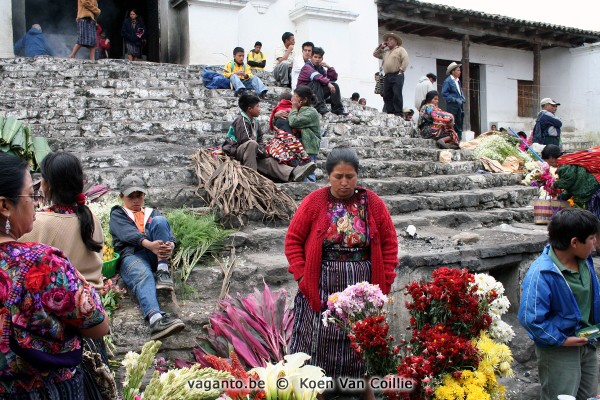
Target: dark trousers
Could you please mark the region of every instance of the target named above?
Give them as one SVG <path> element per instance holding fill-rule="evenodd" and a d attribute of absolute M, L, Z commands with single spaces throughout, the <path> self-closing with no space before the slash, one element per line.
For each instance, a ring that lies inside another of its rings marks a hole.
<path fill-rule="evenodd" d="M 461 104 L 453 103 L 447 103 L 446 105 L 447 111 L 453 115 L 455 119 L 454 129 L 458 136 L 459 142 L 462 138 L 462 132 L 464 112 Z"/>
<path fill-rule="evenodd" d="M 383 95 L 385 112 L 389 114 L 403 115 L 403 98 L 402 93 L 404 81 L 404 74 L 393 73 L 385 74 L 384 83 L 384 90 Z"/>
<path fill-rule="evenodd" d="M 312 80 L 308 86 L 309 86 L 317 98 L 317 103 L 315 106 L 316 110 L 322 115 L 328 112 L 328 110 L 325 101 L 329 98 L 331 105 L 331 112 L 338 115 L 344 113 L 344 110 L 341 98 L 341 95 L 339 87 L 336 82 L 331 82 L 335 89 L 335 93 L 332 94 L 327 86 L 323 86 L 318 82 Z"/>

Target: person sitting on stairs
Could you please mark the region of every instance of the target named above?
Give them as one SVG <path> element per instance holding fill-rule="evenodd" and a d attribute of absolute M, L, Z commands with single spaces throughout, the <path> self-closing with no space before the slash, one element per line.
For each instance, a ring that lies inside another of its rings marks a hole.
<path fill-rule="evenodd" d="M 249 89 L 253 89 L 261 98 L 265 99 L 268 90 L 261 80 L 252 74 L 250 66 L 244 62 L 245 56 L 244 48 L 236 47 L 233 51 L 233 60 L 227 63 L 224 67 L 223 75 L 230 80 L 232 87 L 238 96 L 242 94 Z"/>
<path fill-rule="evenodd" d="M 280 164 L 266 152 L 263 140 L 263 134 L 257 121 L 260 114 L 260 100 L 256 95 L 244 94 L 239 98 L 238 104 L 240 109 L 240 113 L 233 122 L 229 129 L 222 149 L 225 154 L 241 162 L 241 164 L 258 172 L 270 179 L 279 182 L 301 182 L 317 168 L 313 162 L 296 167 Z"/>
<path fill-rule="evenodd" d="M 109 225 L 115 251 L 121 255 L 120 273 L 129 290 L 131 290 L 138 300 L 143 316 L 149 322 L 152 340 L 158 340 L 179 332 L 185 328 L 184 323 L 179 319 L 162 312 L 158 303 L 156 290 L 174 290 L 173 283 L 169 270 L 168 262 L 175 246 L 175 239 L 168 222 L 158 211 L 144 206 L 145 197 L 147 190 L 143 180 L 139 176 L 129 175 L 122 180 L 119 186 L 120 193 L 119 197 L 123 202 L 123 206 L 116 205 L 111 209 Z"/>

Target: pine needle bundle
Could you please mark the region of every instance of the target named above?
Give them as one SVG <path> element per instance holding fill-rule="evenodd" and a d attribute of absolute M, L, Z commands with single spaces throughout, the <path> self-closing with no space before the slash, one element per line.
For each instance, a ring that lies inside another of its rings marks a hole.
<path fill-rule="evenodd" d="M 200 197 L 205 190 L 209 206 L 217 209 L 221 218 L 226 219 L 233 216 L 243 225 L 242 216 L 249 211 L 255 209 L 262 213 L 264 219 L 272 220 L 277 219 L 289 220 L 297 208 L 296 204 L 293 199 L 270 180 L 250 168 L 244 167 L 237 161 L 227 157 L 217 158 L 213 157 L 210 150 L 199 150 L 192 158 L 195 171 L 200 183 L 196 192 Z"/>

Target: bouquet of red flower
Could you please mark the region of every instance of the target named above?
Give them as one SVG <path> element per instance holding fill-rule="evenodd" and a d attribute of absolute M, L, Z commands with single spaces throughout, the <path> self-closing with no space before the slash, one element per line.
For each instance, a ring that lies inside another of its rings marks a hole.
<path fill-rule="evenodd" d="M 473 284 L 474 276 L 465 269 L 451 269 L 444 267 L 434 271 L 430 282 L 414 282 L 406 286 L 407 294 L 413 299 L 405 304 L 411 316 L 412 339 L 407 343 L 403 343 L 401 351 L 402 358 L 397 369 L 397 374 L 414 380 L 417 389 L 410 393 L 401 393 L 390 391 L 385 393 L 389 399 L 424 399 L 432 396 L 436 387 L 440 384 L 443 375 L 464 370 L 474 370 L 478 367 L 481 357 L 473 339 L 477 338 L 481 332 L 488 329 L 492 320 L 488 312 L 490 303 L 498 296 L 494 291 L 477 295 L 477 285 Z"/>
<path fill-rule="evenodd" d="M 399 349 L 392 346 L 393 337 L 388 335 L 389 327 L 384 315 L 383 306 L 390 300 L 381 291 L 378 285 L 373 285 L 366 282 L 362 282 L 355 285 L 350 286 L 342 292 L 332 294 L 328 300 L 328 309 L 323 314 L 323 322 L 325 326 L 331 321 L 348 333 L 352 348 L 358 353 L 366 364 L 368 375 L 382 377 L 394 371 L 397 365 L 397 356 Z"/>

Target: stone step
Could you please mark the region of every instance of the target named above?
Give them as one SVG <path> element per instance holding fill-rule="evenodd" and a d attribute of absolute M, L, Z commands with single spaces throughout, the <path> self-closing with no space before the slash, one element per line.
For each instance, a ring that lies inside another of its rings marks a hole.
<path fill-rule="evenodd" d="M 90 151 L 87 151 L 81 154 L 81 159 L 86 168 L 92 169 L 112 167 L 125 168 L 136 166 L 141 167 L 170 168 L 176 166 L 189 166 L 191 162 L 191 156 L 195 153 L 195 149 L 191 147 L 183 145 L 171 143 L 143 142 L 125 148 L 121 147 Z"/>
<path fill-rule="evenodd" d="M 417 239 L 405 235 L 399 237 L 399 269 L 406 271 L 424 267 L 433 268 L 444 266 L 467 268 L 474 272 L 481 272 L 517 264 L 528 255 L 536 255 L 540 253 L 547 241 L 547 233 L 545 229 L 537 225 L 516 223 L 511 225 L 503 224 L 496 226 L 470 230 L 469 232 L 477 235 L 478 239 L 474 244 L 466 244 L 450 239 L 461 231 L 447 228 L 442 228 L 417 231 Z"/>
<path fill-rule="evenodd" d="M 116 167 L 92 168 L 86 169 L 86 176 L 89 181 L 101 184 L 105 184 L 112 188 L 117 188 L 120 181 L 126 176 L 134 174 L 142 177 L 150 189 L 157 189 L 164 188 L 169 191 L 173 191 L 172 186 L 196 187 L 197 183 L 197 179 L 193 170 L 189 167 L 177 166 L 172 166 L 168 168 L 153 168 L 151 169 L 146 166 L 136 165 L 122 168 L 117 166 Z"/>
<path fill-rule="evenodd" d="M 361 161 L 360 166 L 360 176 L 363 178 L 390 178 L 402 176 L 405 177 L 421 177 L 435 175 L 452 175 L 468 173 L 473 173 L 483 168 L 481 162 L 477 161 L 465 161 L 446 163 L 427 161 L 410 161 L 383 159 L 366 159 Z M 324 170 L 324 161 L 318 161 L 318 166 Z"/>
<path fill-rule="evenodd" d="M 2 77 L 4 90 L 17 89 L 30 89 L 42 87 L 46 89 L 63 88 L 97 88 L 130 89 L 140 88 L 157 89 L 176 89 L 182 87 L 199 87 L 205 89 L 201 79 L 163 78 L 144 78 L 133 76 L 113 79 L 107 78 L 56 76 L 58 75 L 52 71 L 48 76 L 18 77 Z"/>
<path fill-rule="evenodd" d="M 532 199 L 538 195 L 536 188 L 521 186 L 505 186 L 496 188 L 476 189 L 465 191 L 456 191 L 433 193 L 421 193 L 413 195 L 403 195 L 381 196 L 392 215 L 414 212 L 420 210 L 473 210 L 488 209 L 502 207 L 518 207 L 530 205 Z"/>
<path fill-rule="evenodd" d="M 392 219 L 397 230 L 398 236 L 403 236 L 405 229 L 408 225 L 415 225 L 417 229 L 417 237 L 422 237 L 430 235 L 430 227 L 442 227 L 457 230 L 470 230 L 513 223 L 529 223 L 533 221 L 532 207 L 524 207 L 520 208 L 509 208 L 492 210 L 472 211 L 457 211 L 453 210 L 437 211 L 427 210 L 419 211 L 409 214 L 393 215 Z M 262 251 L 275 250 L 283 252 L 284 241 L 287 233 L 287 224 L 278 225 L 270 223 L 265 224 L 260 222 L 251 222 L 234 235 L 233 244 L 241 251 L 246 248 L 252 251 Z"/>

